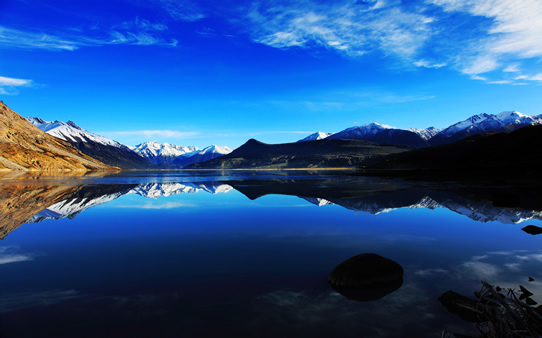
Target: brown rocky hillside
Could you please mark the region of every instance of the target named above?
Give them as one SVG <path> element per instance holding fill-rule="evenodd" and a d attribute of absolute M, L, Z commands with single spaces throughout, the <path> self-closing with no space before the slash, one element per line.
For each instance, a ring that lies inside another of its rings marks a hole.
<path fill-rule="evenodd" d="M 82 153 L 69 143 L 49 135 L 35 127 L 24 118 L 5 105 L 3 101 L 0 101 L 0 170 L 4 169 L 17 170 L 35 170 L 40 171 L 47 170 L 78 171 L 115 169 Z"/>

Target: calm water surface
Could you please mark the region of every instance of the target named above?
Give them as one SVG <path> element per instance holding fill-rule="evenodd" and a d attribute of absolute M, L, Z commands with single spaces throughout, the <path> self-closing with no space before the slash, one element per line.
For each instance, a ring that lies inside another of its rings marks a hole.
<path fill-rule="evenodd" d="M 5 177 L 0 180 L 1 197 L 0 286 L 0 337 L 268 337 L 391 336 L 440 337 L 443 331 L 477 335 L 475 327 L 447 311 L 437 299 L 449 289 L 469 296 L 481 287 L 481 279 L 505 287 L 527 286 L 537 296 L 542 294 L 542 237 L 527 234 L 520 229 L 529 224 L 541 226 L 542 212 L 522 208 L 496 207 L 481 194 L 472 200 L 472 189 L 461 192 L 437 185 L 357 177 L 344 174 L 274 173 L 209 173 L 198 175 L 182 172 L 148 173 L 133 172 L 102 177 Z M 328 286 L 327 277 L 337 264 L 359 253 L 375 253 L 399 263 L 404 269 L 403 284 L 399 289 L 375 301 L 357 301 L 348 299 Z"/>

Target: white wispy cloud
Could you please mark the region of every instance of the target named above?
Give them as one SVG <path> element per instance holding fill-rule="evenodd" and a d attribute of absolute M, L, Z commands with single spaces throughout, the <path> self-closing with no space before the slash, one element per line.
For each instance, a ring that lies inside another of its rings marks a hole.
<path fill-rule="evenodd" d="M 383 1 L 369 1 L 362 3 L 350 1 L 344 1 L 331 3 L 318 3 L 310 1 L 299 0 L 291 2 L 273 2 L 272 5 L 260 3 L 255 3 L 251 8 L 248 16 L 251 26 L 254 41 L 278 48 L 300 47 L 305 48 L 319 47 L 334 50 L 342 54 L 350 56 L 357 56 L 378 50 L 387 55 L 393 55 L 403 58 L 412 58 L 433 33 L 430 25 L 432 18 L 416 12 L 408 12 L 397 6 L 388 5 Z"/>
<path fill-rule="evenodd" d="M 504 70 L 503 68 L 503 72 L 518 72 L 520 71 L 519 66 L 519 64 L 515 63 L 517 64 L 512 64 L 507 67 Z"/>
<path fill-rule="evenodd" d="M 468 48 L 473 53 L 473 57 L 461 58 L 462 71 L 467 74 L 479 74 L 495 70 L 501 67 L 503 60 L 542 57 L 542 2 L 538 0 L 486 0 L 482 1 L 466 0 L 426 0 L 426 2 L 442 7 L 445 11 L 467 13 L 475 17 L 489 18 L 490 22 L 486 29 L 486 35 L 478 37 Z M 509 72 L 517 71 L 517 66 L 507 66 L 504 71 Z"/>
<path fill-rule="evenodd" d="M 96 133 L 103 135 L 115 136 L 141 136 L 149 138 L 156 137 L 183 138 L 192 138 L 200 134 L 197 132 L 189 132 L 170 130 L 135 130 L 131 131 L 100 131 Z"/>
<path fill-rule="evenodd" d="M 7 27 L 0 26 L 0 47 L 4 47 L 20 49 L 35 49 L 58 50 L 67 50 L 72 51 L 77 49 L 84 44 L 73 40 L 41 32 L 36 33 L 23 31 Z"/>
<path fill-rule="evenodd" d="M 27 79 L 20 79 L 0 76 L 0 94 L 7 95 L 15 95 L 19 93 L 18 88 L 23 87 L 30 87 L 34 85 L 34 81 Z"/>
<path fill-rule="evenodd" d="M 499 80 L 497 81 L 490 81 L 487 83 L 492 84 L 510 84 L 513 82 L 509 80 Z"/>
<path fill-rule="evenodd" d="M 245 132 L 237 133 L 239 132 L 231 133 L 217 133 L 210 136 L 214 137 L 253 137 L 261 135 L 278 134 L 310 134 L 314 132 L 312 131 L 257 131 L 253 132 Z"/>
<path fill-rule="evenodd" d="M 430 61 L 425 59 L 421 59 L 413 63 L 414 65 L 418 67 L 431 68 L 439 68 L 443 67 L 447 65 L 447 63 L 445 62 L 437 63 L 439 62 Z"/>
<path fill-rule="evenodd" d="M 93 26 L 86 29 L 66 29 L 53 32 L 33 31 L 25 31 L 0 25 L 0 47 L 15 49 L 21 49 L 62 50 L 73 51 L 85 47 L 95 47 L 107 45 L 114 45 L 125 44 L 123 45 L 166 46 L 175 47 L 178 43 L 177 39 L 166 38 L 165 33 L 169 27 L 160 23 L 154 23 L 137 17 L 137 18 L 131 21 L 126 21 L 110 27 L 102 28 Z"/>
<path fill-rule="evenodd" d="M 161 5 L 171 17 L 178 20 L 187 21 L 196 21 L 201 19 L 205 17 L 205 16 L 192 2 L 184 0 L 160 0 Z"/>
<path fill-rule="evenodd" d="M 537 73 L 539 74 L 531 75 L 520 75 L 514 78 L 516 80 L 523 80 L 534 81 L 538 81 L 542 82 L 542 73 Z"/>

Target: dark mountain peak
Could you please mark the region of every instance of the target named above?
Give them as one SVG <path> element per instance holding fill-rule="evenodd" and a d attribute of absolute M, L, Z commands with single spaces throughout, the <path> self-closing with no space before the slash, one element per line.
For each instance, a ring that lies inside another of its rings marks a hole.
<path fill-rule="evenodd" d="M 82 130 L 82 128 L 81 128 L 76 124 L 72 121 L 70 119 L 66 124 L 76 129 Z"/>
<path fill-rule="evenodd" d="M 266 144 L 262 142 L 252 138 L 248 140 L 243 146 L 250 145 L 264 145 Z"/>
<path fill-rule="evenodd" d="M 242 150 L 251 149 L 255 147 L 258 148 L 268 145 L 266 143 L 259 141 L 255 139 L 252 138 L 250 139 L 238 148 L 236 149 L 244 149 Z"/>

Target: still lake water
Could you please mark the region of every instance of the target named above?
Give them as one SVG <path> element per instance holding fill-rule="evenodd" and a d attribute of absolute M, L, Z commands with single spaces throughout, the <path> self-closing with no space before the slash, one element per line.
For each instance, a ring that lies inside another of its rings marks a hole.
<path fill-rule="evenodd" d="M 385 336 L 440 337 L 443 331 L 477 335 L 475 326 L 448 312 L 437 298 L 449 289 L 468 296 L 481 288 L 481 279 L 504 287 L 525 286 L 535 293 L 534 300 L 542 293 L 542 236 L 527 235 L 521 228 L 530 224 L 542 227 L 542 212 L 519 208 L 496 207 L 481 195 L 472 199 L 474 189 L 458 189 L 454 186 L 358 177 L 343 173 L 272 172 L 255 174 L 226 172 L 197 174 L 174 172 L 132 172 L 107 176 L 63 177 L 3 177 L 0 181 L 1 214 L 0 269 L 0 337 L 370 337 Z M 336 265 L 359 253 L 375 253 L 399 263 L 404 268 L 403 283 L 399 289 L 375 301 L 352 301 L 330 287 L 326 279 Z"/>

